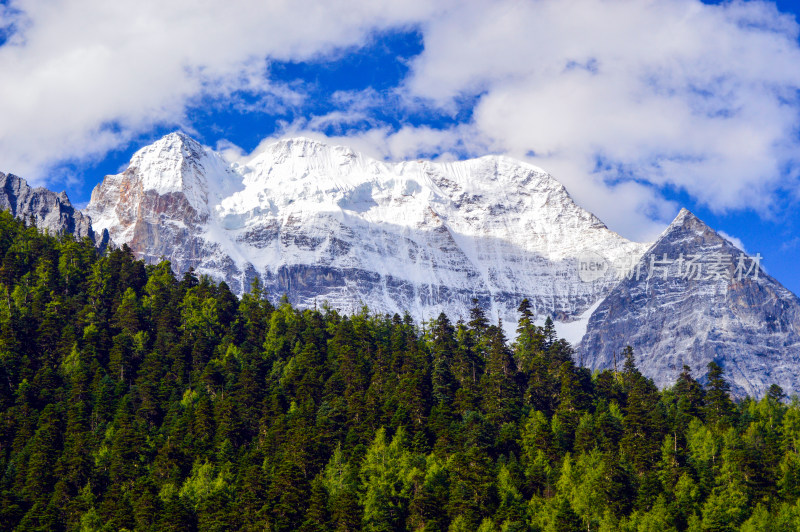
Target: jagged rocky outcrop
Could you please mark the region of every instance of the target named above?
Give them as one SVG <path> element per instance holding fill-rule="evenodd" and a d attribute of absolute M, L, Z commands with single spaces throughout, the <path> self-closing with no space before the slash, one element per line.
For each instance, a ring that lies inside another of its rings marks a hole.
<path fill-rule="evenodd" d="M 185 273 L 189 268 L 209 264 L 218 279 L 228 279 L 238 272 L 232 260 L 219 256 L 216 244 L 203 236 L 204 230 L 210 220 L 214 204 L 221 199 L 220 187 L 239 179 L 219 155 L 182 134 L 169 135 L 170 142 L 160 142 L 138 151 L 123 174 L 108 176 L 93 191 L 90 202 L 85 211 L 92 219 L 94 228 L 108 230 L 114 243 L 127 243 L 138 257 L 152 263 L 164 259 L 170 260 L 178 273 Z"/>
<path fill-rule="evenodd" d="M 227 282 L 236 293 L 243 293 L 257 274 L 275 298 L 285 293 L 296 306 L 312 306 L 327 301 L 332 307 L 350 311 L 365 304 L 377 312 L 410 312 L 418 319 L 429 319 L 446 310 L 454 319 L 467 316 L 472 297 L 478 298 L 494 318 L 514 324 L 519 301 L 527 296 L 540 316 L 553 315 L 562 322 L 575 320 L 614 286 L 613 275 L 588 284 L 578 278 L 577 257 L 585 253 L 601 254 L 612 264 L 639 257 L 647 246 L 625 240 L 575 203 L 561 184 L 538 168 L 504 157 L 493 156 L 451 163 L 412 161 L 394 164 L 371 159 L 342 146 L 331 146 L 305 138 L 289 139 L 274 143 L 245 165 L 227 165 L 217 153 L 180 133 L 173 133 L 136 153 L 124 173 L 108 177 L 94 190 L 87 210 L 97 227 L 107 228 L 115 242 L 127 242 L 137 255 L 151 261 L 168 258 L 180 274 L 191 268 Z"/>
<path fill-rule="evenodd" d="M 602 301 L 589 319 L 587 332 L 579 346 L 579 356 L 585 365 L 595 369 L 613 368 L 626 344 L 633 346 L 640 370 L 662 387 L 673 384 L 683 365 L 689 365 L 698 377 L 704 377 L 708 363 L 713 360 L 723 367 L 736 395 L 762 396 L 771 384 L 777 384 L 787 391 L 800 391 L 800 300 L 760 268 L 758 257 L 749 257 L 688 211 L 684 209 L 629 273 Z"/>
<path fill-rule="evenodd" d="M 99 247 L 103 248 L 108 244 L 109 238 L 108 232 L 104 230 L 97 233 L 93 230 L 90 218 L 72 206 L 65 192 L 57 193 L 41 187 L 31 188 L 24 179 L 14 175 L 0 172 L 0 210 L 9 210 L 13 216 L 35 224 L 40 229 L 47 230 L 52 234 L 71 233 L 80 239 L 88 237 Z"/>

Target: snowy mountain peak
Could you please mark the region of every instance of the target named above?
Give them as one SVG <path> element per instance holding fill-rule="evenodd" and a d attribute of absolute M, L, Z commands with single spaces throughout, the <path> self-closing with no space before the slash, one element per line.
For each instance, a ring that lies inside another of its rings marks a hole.
<path fill-rule="evenodd" d="M 190 204 L 201 216 L 208 214 L 209 193 L 230 184 L 232 175 L 228 170 L 228 165 L 220 156 L 181 132 L 173 132 L 135 153 L 126 172 L 135 173 L 144 192 L 152 190 L 160 195 L 179 193 L 184 195 Z"/>
<path fill-rule="evenodd" d="M 673 243 L 702 241 L 705 246 L 716 246 L 733 255 L 743 253 L 744 250 L 740 249 L 736 244 L 718 233 L 686 208 L 682 208 L 675 218 L 656 240 L 652 249 L 658 248 L 661 242 L 669 242 Z"/>
<path fill-rule="evenodd" d="M 342 148 L 349 149 L 342 146 L 333 145 L 314 139 L 307 137 L 299 136 L 297 137 L 291 137 L 280 139 L 270 145 L 270 150 L 274 152 L 288 150 L 301 156 L 307 156 L 321 150 L 340 149 Z"/>
<path fill-rule="evenodd" d="M 282 163 L 292 161 L 292 164 L 301 167 L 305 165 L 316 167 L 320 165 L 347 165 L 360 157 L 348 147 L 330 144 L 305 137 L 294 137 L 279 140 L 269 145 L 259 154 L 250 161 L 249 166 L 254 167 L 265 164 Z"/>
<path fill-rule="evenodd" d="M 161 139 L 153 143 L 154 145 L 173 146 L 184 147 L 190 150 L 199 151 L 204 147 L 197 141 L 180 130 L 176 130 L 163 136 Z"/>
<path fill-rule="evenodd" d="M 161 165 L 164 170 L 168 170 L 177 175 L 187 170 L 188 165 L 197 164 L 205 153 L 205 149 L 200 143 L 183 133 L 177 131 L 168 134 L 151 144 L 135 152 L 130 162 L 130 167 L 149 169 L 150 165 L 156 164 Z M 164 176 L 163 172 L 155 174 Z"/>
<path fill-rule="evenodd" d="M 139 234 L 145 230 L 144 222 L 153 225 L 166 221 L 172 223 L 192 226 L 207 223 L 212 214 L 213 206 L 226 196 L 241 188 L 241 178 L 220 155 L 180 132 L 173 132 L 136 152 L 132 157 L 128 168 L 121 174 L 106 176 L 101 184 L 94 189 L 86 213 L 92 217 L 94 227 L 108 229 L 116 243 L 131 242 L 135 239 L 152 237 L 151 233 Z"/>
<path fill-rule="evenodd" d="M 246 164 L 227 165 L 216 152 L 176 132 L 139 151 L 123 174 L 108 177 L 94 190 L 88 211 L 99 227 L 108 228 L 117 243 L 127 242 L 135 252 L 151 261 L 166 256 L 181 273 L 189 268 L 226 280 L 236 292 L 244 292 L 257 274 L 275 294 L 286 292 L 293 302 L 302 306 L 325 300 L 342 309 L 360 300 L 381 313 L 410 311 L 420 320 L 446 310 L 455 316 L 466 315 L 473 296 L 484 302 L 492 317 L 513 325 L 519 300 L 526 296 L 540 314 L 556 314 L 566 321 L 576 318 L 612 286 L 613 278 L 587 284 L 578 279 L 577 257 L 588 252 L 597 253 L 613 264 L 640 257 L 648 245 L 630 242 L 605 227 L 598 219 L 575 203 L 560 183 L 539 168 L 500 155 L 453 162 L 414 161 L 387 162 L 367 157 L 348 148 L 301 137 L 280 140 L 267 146 Z"/>
<path fill-rule="evenodd" d="M 665 230 L 662 234 L 665 235 L 677 228 L 691 226 L 699 229 L 704 227 L 704 230 L 714 231 L 689 210 L 685 208 L 681 208 L 681 209 L 674 219 Z"/>

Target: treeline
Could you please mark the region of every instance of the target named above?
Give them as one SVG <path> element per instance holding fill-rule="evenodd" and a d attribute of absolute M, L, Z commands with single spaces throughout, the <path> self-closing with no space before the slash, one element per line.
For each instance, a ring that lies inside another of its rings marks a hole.
<path fill-rule="evenodd" d="M 685 369 L 673 388 L 661 391 L 638 371 L 630 349 L 620 370 L 592 374 L 574 363 L 570 346 L 556 337 L 551 323 L 537 328 L 526 301 L 521 303 L 517 339 L 512 345 L 476 305 L 468 322 L 451 323 L 444 315 L 420 326 L 407 316 L 343 315 L 327 308 L 299 311 L 283 301 L 274 307 L 257 284 L 239 301 L 225 285 L 188 274 L 178 281 L 166 262 L 147 267 L 124 248 L 99 255 L 90 242 L 44 235 L 0 212 L 0 527 L 4 530 L 302 530 L 549 531 L 800 530 L 800 404 L 786 404 L 778 386 L 763 399 L 732 402 L 720 368 L 712 363 L 705 388 Z"/>

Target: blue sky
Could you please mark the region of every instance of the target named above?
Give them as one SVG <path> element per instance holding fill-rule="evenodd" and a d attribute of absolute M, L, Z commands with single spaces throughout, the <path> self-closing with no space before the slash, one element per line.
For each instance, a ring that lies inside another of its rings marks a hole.
<path fill-rule="evenodd" d="M 38 184 L 67 191 L 75 204 L 82 204 L 103 175 L 119 172 L 135 150 L 177 128 L 236 157 L 247 157 L 266 141 L 288 135 L 315 135 L 391 160 L 422 157 L 453 159 L 503 152 L 540 166 L 562 181 L 578 202 L 626 237 L 639 240 L 653 239 L 684 205 L 715 228 L 741 240 L 748 252 L 762 254 L 767 271 L 796 293 L 800 293 L 800 220 L 798 175 L 800 152 L 800 46 L 795 2 L 743 2 L 703 4 L 695 0 L 613 1 L 608 0 L 420 2 L 343 2 L 335 7 L 320 2 L 211 4 L 199 11 L 194 2 L 121 1 L 87 10 L 85 2 L 2 1 L 0 10 L 0 171 L 16 173 Z"/>

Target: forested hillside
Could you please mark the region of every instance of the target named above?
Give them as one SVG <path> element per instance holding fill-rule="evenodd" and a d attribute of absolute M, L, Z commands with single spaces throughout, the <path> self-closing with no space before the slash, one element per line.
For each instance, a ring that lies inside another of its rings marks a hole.
<path fill-rule="evenodd" d="M 445 316 L 421 325 L 404 316 L 372 315 L 367 308 L 350 317 L 326 308 L 300 311 L 283 302 L 274 306 L 257 284 L 239 301 L 225 285 L 189 274 L 176 280 L 168 262 L 146 267 L 125 248 L 100 255 L 89 240 L 47 236 L 1 212 L 0 233 L 0 530 L 368 530 L 541 531 L 800 530 L 800 402 L 788 404 L 777 386 L 761 401 L 731 402 L 721 369 L 712 363 L 705 388 L 685 370 L 672 388 L 660 391 L 636 369 L 634 352 L 620 353 L 618 370 L 592 375 L 573 361 L 573 350 L 548 327 L 535 327 L 526 301 L 521 303 L 517 339 L 511 344 L 476 306 L 467 322 L 451 323 Z"/>

